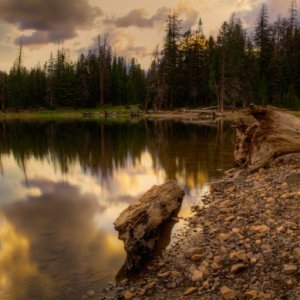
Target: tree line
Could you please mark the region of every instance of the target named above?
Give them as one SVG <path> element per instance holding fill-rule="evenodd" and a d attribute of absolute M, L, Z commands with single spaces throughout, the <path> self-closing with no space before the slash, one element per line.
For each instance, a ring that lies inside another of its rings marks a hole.
<path fill-rule="evenodd" d="M 220 144 L 224 141 L 234 139 L 232 129 L 227 126 L 222 127 L 204 126 L 200 127 L 194 124 L 184 124 L 180 122 L 160 121 L 139 121 L 135 122 L 125 121 L 118 122 L 114 121 L 102 121 L 96 122 L 87 120 L 86 122 L 76 121 L 72 122 L 64 121 L 58 122 L 44 121 L 36 122 L 0 120 L 0 177 L 2 166 L 1 162 L 8 154 L 12 154 L 19 167 L 26 173 L 26 166 L 29 160 L 34 158 L 39 161 L 51 161 L 57 170 L 67 175 L 78 162 L 84 172 L 91 172 L 100 176 L 103 180 L 108 182 L 116 170 L 126 168 L 130 163 L 139 164 L 144 153 L 149 153 L 153 162 L 152 168 L 154 172 L 161 169 L 165 172 L 167 178 L 185 178 L 189 183 L 200 184 L 199 176 L 213 178 L 217 176 L 217 169 L 233 163 L 231 156 L 233 144 L 227 143 L 223 148 Z M 192 150 L 195 159 L 191 160 L 191 153 L 186 151 L 187 147 Z M 78 138 L 74 138 L 75 131 Z M 205 169 L 208 173 L 203 173 Z M 198 151 L 201 147 L 202 151 Z"/>
<path fill-rule="evenodd" d="M 58 107 L 91 108 L 107 104 L 112 105 L 117 105 L 138 104 L 146 93 L 146 76 L 144 71 L 134 58 L 128 63 L 124 57 L 120 57 L 112 54 L 112 49 L 107 43 L 107 39 L 99 37 L 97 47 L 86 54 L 81 54 L 75 63 L 70 58 L 67 50 L 62 48 L 57 50 L 55 55 L 51 54 L 48 60 L 43 66 L 39 65 L 28 70 L 22 63 L 22 57 L 23 47 L 20 45 L 19 55 L 9 73 L 0 72 L 0 98 L 3 112 L 7 106 L 16 110 L 31 108 L 43 108 L 54 109 Z"/>
<path fill-rule="evenodd" d="M 296 1 L 292 0 L 290 4 L 288 18 L 279 16 L 274 23 L 270 23 L 267 6 L 263 4 L 258 15 L 254 32 L 249 34 L 240 19 L 233 14 L 228 22 L 224 22 L 216 38 L 210 37 L 206 38 L 203 32 L 201 19 L 196 29 L 181 33 L 181 22 L 175 13 L 168 17 L 166 32 L 162 51 L 155 51 L 147 79 L 147 97 L 146 104 L 151 105 L 158 109 L 187 106 L 194 107 L 216 105 L 222 110 L 226 107 L 231 108 L 247 106 L 250 102 L 295 108 L 300 107 L 300 29 L 298 25 L 297 16 Z"/>
<path fill-rule="evenodd" d="M 122 105 L 139 104 L 141 108 L 158 110 L 182 107 L 192 107 L 217 106 L 222 110 L 226 108 L 246 107 L 250 102 L 293 108 L 300 108 L 300 29 L 297 16 L 296 1 L 290 0 L 287 17 L 278 17 L 274 23 L 269 22 L 268 7 L 263 4 L 258 15 L 254 32 L 248 32 L 240 19 L 233 14 L 229 21 L 223 23 L 216 38 L 204 36 L 201 18 L 195 29 L 182 33 L 181 21 L 176 13 L 168 15 L 162 49 L 156 48 L 153 54 L 153 59 L 148 71 L 144 71 L 134 58 L 128 62 L 124 57 L 113 56 L 106 38 L 99 38 L 97 47 L 86 54 L 81 54 L 76 63 L 71 61 L 66 50 L 59 49 L 55 55 L 52 54 L 43 67 L 37 66 L 29 70 L 22 65 L 22 46 L 20 47 L 19 56 L 9 72 L 0 72 L 0 98 L 3 112 L 7 106 L 17 109 L 43 107 L 51 108 L 62 107 L 94 107 L 108 105 Z"/>

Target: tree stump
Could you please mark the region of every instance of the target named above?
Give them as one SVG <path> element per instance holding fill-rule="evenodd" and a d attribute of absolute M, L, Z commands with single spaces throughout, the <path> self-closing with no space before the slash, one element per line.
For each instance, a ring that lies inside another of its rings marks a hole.
<path fill-rule="evenodd" d="M 119 233 L 119 239 L 124 240 L 124 247 L 127 253 L 127 257 L 125 265 L 128 270 L 135 269 L 139 267 L 144 258 L 149 256 L 155 249 L 161 226 L 174 215 L 174 213 L 179 211 L 184 196 L 184 192 L 173 179 L 159 186 L 154 186 L 140 198 L 123 211 L 114 223 L 115 228 Z"/>
<path fill-rule="evenodd" d="M 300 152 L 300 119 L 282 111 L 267 107 L 267 108 L 258 107 L 252 104 L 249 108 L 249 113 L 255 118 L 256 122 L 252 124 L 246 124 L 242 122 L 234 125 L 236 129 L 236 139 L 234 155 L 237 164 L 242 167 L 249 167 L 250 171 L 254 171 L 268 164 L 270 161 L 279 156 L 292 153 Z"/>

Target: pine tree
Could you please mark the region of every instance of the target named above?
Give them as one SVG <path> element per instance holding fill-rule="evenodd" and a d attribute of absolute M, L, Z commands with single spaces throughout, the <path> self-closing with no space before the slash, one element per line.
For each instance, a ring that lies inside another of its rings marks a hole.
<path fill-rule="evenodd" d="M 164 92 L 165 96 L 165 108 L 172 109 L 177 96 L 178 90 L 178 65 L 179 55 L 178 42 L 180 38 L 180 33 L 181 25 L 180 27 L 181 22 L 177 14 L 173 13 L 174 14 L 168 16 L 166 34 L 164 41 L 164 47 L 162 51 L 163 55 L 161 65 L 165 80 Z"/>
<path fill-rule="evenodd" d="M 7 95 L 7 74 L 4 72 L 0 71 L 0 96 L 1 110 L 4 114 L 5 111 Z"/>
<path fill-rule="evenodd" d="M 259 58 L 259 68 L 258 89 L 258 96 L 260 103 L 264 103 L 268 101 L 268 74 L 267 72 L 271 58 L 272 54 L 272 47 L 271 40 L 269 19 L 267 5 L 263 4 L 261 9 L 259 15 L 257 23 L 255 30 L 255 34 L 254 39 L 258 52 Z"/>

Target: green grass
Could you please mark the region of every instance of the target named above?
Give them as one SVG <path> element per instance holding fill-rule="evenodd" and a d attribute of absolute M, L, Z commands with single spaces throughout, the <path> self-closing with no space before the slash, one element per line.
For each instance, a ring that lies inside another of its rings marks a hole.
<path fill-rule="evenodd" d="M 115 112 L 122 115 L 122 117 L 128 115 L 129 117 L 130 110 L 135 111 L 139 110 L 137 105 L 131 105 L 129 109 L 124 106 L 116 106 L 103 108 L 87 109 L 67 109 L 45 110 L 35 110 L 29 111 L 29 110 L 17 112 L 0 113 L 0 119 L 35 119 L 48 120 L 71 119 L 83 119 L 83 113 L 88 112 L 92 113 L 92 118 L 103 118 L 104 110 L 111 112 Z"/>
<path fill-rule="evenodd" d="M 117 117 L 109 116 L 108 119 L 119 120 L 125 121 L 129 119 L 130 115 L 130 110 L 134 111 L 138 111 L 139 109 L 137 105 L 131 105 L 130 108 L 123 106 L 114 106 L 102 108 L 88 109 L 67 109 L 45 110 L 38 110 L 14 112 L 0 113 L 0 120 L 7 119 L 18 119 L 53 120 L 63 120 L 96 119 L 104 119 L 104 110 L 109 112 L 118 113 Z M 230 121 L 238 121 L 242 119 L 246 121 L 253 121 L 253 116 L 248 116 L 241 111 L 237 111 L 233 112 L 229 111 L 225 111 L 225 120 Z M 165 116 L 162 114 L 157 114 L 153 113 L 147 116 L 153 118 L 162 118 Z M 290 113 L 300 118 L 300 111 L 290 111 Z M 84 118 L 83 115 L 84 112 L 88 112 L 92 113 L 90 118 Z M 165 113 L 170 114 L 170 111 Z"/>

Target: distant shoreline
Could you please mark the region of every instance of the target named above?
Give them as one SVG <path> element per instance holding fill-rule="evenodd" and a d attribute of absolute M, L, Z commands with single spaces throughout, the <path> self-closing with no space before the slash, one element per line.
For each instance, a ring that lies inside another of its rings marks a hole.
<path fill-rule="evenodd" d="M 72 109 L 42 110 L 27 110 L 16 112 L 9 111 L 4 113 L 0 113 L 0 120 L 10 119 L 8 120 L 17 119 L 44 120 L 81 120 L 79 119 L 86 120 L 90 119 L 95 120 L 99 119 L 102 120 L 106 119 L 109 120 L 122 120 L 152 118 L 156 119 L 177 120 L 201 120 L 207 121 L 220 119 L 218 118 L 211 118 L 210 116 L 204 117 L 199 117 L 199 109 L 185 111 L 183 110 L 150 112 L 146 113 L 138 110 L 137 107 L 133 107 L 132 110 L 122 107 L 116 106 L 118 107 L 111 107 L 105 110 L 103 109 Z M 232 121 L 230 120 L 235 120 L 252 118 L 245 116 L 244 110 L 239 109 L 235 111 L 226 110 L 222 119 Z M 287 111 L 300 118 L 300 110 L 296 111 Z"/>

